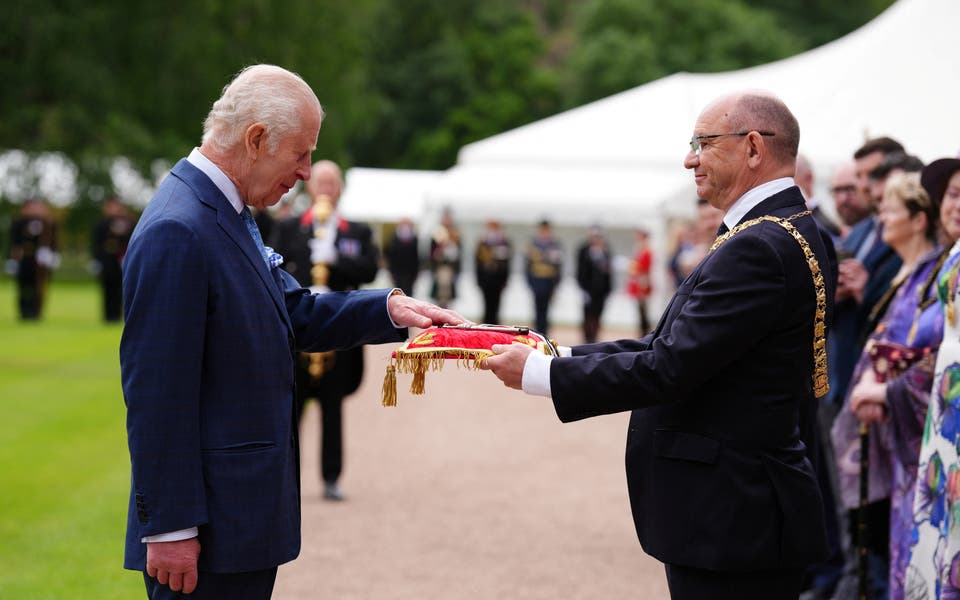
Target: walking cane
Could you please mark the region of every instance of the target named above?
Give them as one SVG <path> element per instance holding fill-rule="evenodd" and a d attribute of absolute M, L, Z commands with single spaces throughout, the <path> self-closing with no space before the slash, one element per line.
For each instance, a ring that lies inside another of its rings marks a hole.
<path fill-rule="evenodd" d="M 868 477 L 869 459 L 869 429 L 866 423 L 860 422 L 860 462 L 859 485 L 860 500 L 857 518 L 858 590 L 857 596 L 859 600 L 867 600 L 869 589 L 867 577 L 868 567 L 867 533 L 867 520 L 866 513 L 868 502 L 868 495 L 869 481 Z"/>

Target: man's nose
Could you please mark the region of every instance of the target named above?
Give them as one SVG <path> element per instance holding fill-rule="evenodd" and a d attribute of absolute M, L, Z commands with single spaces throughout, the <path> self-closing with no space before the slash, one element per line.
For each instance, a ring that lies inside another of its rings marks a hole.
<path fill-rule="evenodd" d="M 689 169 L 694 168 L 699 165 L 699 155 L 697 155 L 695 151 L 691 149 L 687 153 L 685 157 L 683 162 L 684 168 Z"/>

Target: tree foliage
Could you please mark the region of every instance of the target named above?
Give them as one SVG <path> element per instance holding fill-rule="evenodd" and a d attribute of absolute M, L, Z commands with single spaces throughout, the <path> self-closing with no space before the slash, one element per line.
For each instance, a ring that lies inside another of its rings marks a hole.
<path fill-rule="evenodd" d="M 173 162 L 199 142 L 203 118 L 224 84 L 244 65 L 269 61 L 297 71 L 314 87 L 327 112 L 316 154 L 350 165 L 444 169 L 454 163 L 461 145 L 678 71 L 716 71 L 739 68 L 784 57 L 842 35 L 879 13 L 891 0 L 844 4 L 818 0 L 509 0 L 326 0 L 321 3 L 310 0 L 206 0 L 157 2 L 145 0 L 8 0 L 0 26 L 0 70 L 4 83 L 0 101 L 0 148 L 64 152 L 80 166 L 82 176 L 99 183 L 107 158 L 126 155 L 147 175 L 155 158 Z"/>

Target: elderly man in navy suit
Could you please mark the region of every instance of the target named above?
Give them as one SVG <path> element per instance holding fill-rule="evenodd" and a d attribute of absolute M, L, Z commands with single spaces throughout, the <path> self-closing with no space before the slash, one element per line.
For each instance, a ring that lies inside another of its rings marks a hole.
<path fill-rule="evenodd" d="M 120 354 L 132 472 L 124 567 L 143 572 L 149 599 L 172 598 L 263 599 L 271 597 L 278 565 L 296 558 L 300 545 L 299 471 L 293 352 L 326 350 L 405 339 L 405 327 L 462 322 L 460 315 L 405 296 L 398 289 L 312 294 L 278 266 L 283 258 L 264 246 L 249 210 L 273 205 L 299 180 L 307 180 L 323 113 L 315 94 L 299 76 L 274 65 L 255 65 L 244 70 L 226 86 L 205 120 L 202 145 L 175 166 L 157 190 L 132 236 L 125 264 L 124 291 L 125 322 Z"/>
<path fill-rule="evenodd" d="M 642 339 L 583 345 L 572 348 L 572 356 L 550 357 L 519 345 L 499 346 L 485 364 L 509 387 L 552 398 L 557 414 L 565 422 L 632 409 L 626 449 L 627 478 L 636 529 L 645 551 L 664 562 L 673 599 L 797 599 L 803 566 L 824 556 L 826 548 L 822 499 L 809 455 L 816 398 L 826 392 L 825 323 L 829 320 L 836 279 L 836 258 L 826 233 L 821 233 L 793 179 L 799 139 L 799 124 L 782 101 L 764 92 L 744 92 L 722 97 L 706 107 L 697 120 L 684 166 L 693 171 L 698 195 L 725 212 L 720 236 L 710 252 L 681 284 L 654 332 Z"/>

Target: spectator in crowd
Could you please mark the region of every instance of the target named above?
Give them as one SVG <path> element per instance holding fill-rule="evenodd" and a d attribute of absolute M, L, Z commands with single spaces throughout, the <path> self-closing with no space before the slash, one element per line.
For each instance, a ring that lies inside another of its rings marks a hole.
<path fill-rule="evenodd" d="M 529 245 L 527 253 L 526 276 L 534 298 L 535 318 L 536 331 L 545 336 L 549 336 L 549 307 L 562 275 L 563 251 L 562 246 L 554 237 L 552 227 L 549 221 L 543 219 L 538 225 L 536 234 Z"/>
<path fill-rule="evenodd" d="M 414 285 L 420 270 L 419 240 L 411 218 L 403 218 L 398 223 L 385 249 L 384 254 L 387 267 L 395 286 L 403 290 L 405 294 L 412 296 Z"/>
<path fill-rule="evenodd" d="M 705 200 L 697 199 L 697 216 L 693 226 L 693 243 L 687 246 L 683 252 L 676 258 L 681 281 L 694 270 L 708 252 L 716 238 L 718 230 L 722 222 L 723 213 Z"/>
<path fill-rule="evenodd" d="M 12 220 L 10 236 L 11 243 L 7 269 L 8 273 L 14 275 L 17 283 L 19 316 L 23 320 L 39 320 L 42 316 L 48 285 L 53 272 L 60 264 L 58 233 L 57 225 L 51 216 L 49 208 L 45 202 L 39 199 L 28 199 L 23 204 L 18 215 Z"/>
<path fill-rule="evenodd" d="M 833 436 L 843 502 L 850 509 L 860 504 L 860 423 L 869 426 L 868 501 L 890 500 L 888 581 L 872 581 L 871 597 L 888 597 L 892 600 L 904 600 L 904 581 L 909 553 L 910 536 L 913 526 L 913 491 L 916 478 L 921 437 L 933 378 L 933 362 L 942 337 L 943 317 L 936 300 L 936 277 L 947 255 L 938 240 L 940 206 L 934 203 L 921 185 L 919 174 L 901 172 L 889 176 L 878 213 L 883 226 L 883 239 L 900 257 L 903 264 L 891 283 L 893 299 L 867 342 L 855 368 L 844 407 L 834 423 Z M 943 233 L 953 241 L 960 232 L 956 224 L 948 224 Z M 868 544 L 874 535 L 868 530 Z"/>
<path fill-rule="evenodd" d="M 869 183 L 869 173 L 883 162 L 885 155 L 903 151 L 902 145 L 886 137 L 869 140 L 854 152 L 854 183 L 857 197 L 851 197 L 845 190 L 837 200 L 838 213 L 851 230 L 836 251 L 840 260 L 833 329 L 827 340 L 830 381 L 830 391 L 821 404 L 821 410 L 831 414 L 838 414 L 847 394 L 854 367 L 868 337 L 893 294 L 889 293 L 890 283 L 901 267 L 902 260 L 883 240 L 881 223 L 876 214 L 878 198 L 874 198 Z M 853 508 L 845 513 L 852 527 L 860 518 L 860 509 L 865 511 L 864 519 L 871 534 L 870 562 L 876 579 L 885 581 L 888 570 L 889 525 L 890 509 L 889 496 L 870 503 L 864 509 Z M 842 488 L 837 488 L 834 495 L 842 505 L 850 506 L 841 501 Z M 856 564 L 855 557 L 848 557 L 848 573 Z M 842 450 L 833 446 L 835 465 L 841 460 L 837 453 Z M 835 172 L 833 189 L 844 187 L 839 184 Z"/>
<path fill-rule="evenodd" d="M 635 234 L 635 248 L 628 272 L 627 293 L 636 300 L 638 311 L 638 337 L 642 337 L 652 330 L 652 325 L 649 318 L 647 303 L 652 293 L 651 271 L 652 267 L 652 252 L 649 245 L 649 233 L 646 229 L 638 228 Z"/>
<path fill-rule="evenodd" d="M 841 244 L 837 247 L 839 252 L 851 228 L 870 216 L 871 212 L 868 198 L 858 193 L 855 162 L 851 160 L 840 164 L 835 168 L 830 181 L 830 191 L 837 213 L 841 220 Z"/>
<path fill-rule="evenodd" d="M 960 581 L 957 577 L 960 567 L 960 497 L 957 484 L 960 479 L 960 452 L 957 447 L 958 424 L 957 417 L 960 404 L 960 329 L 957 310 L 960 305 L 960 246 L 956 241 L 951 249 L 948 242 L 949 254 L 936 283 L 944 331 L 943 340 L 936 357 L 935 373 L 919 455 L 918 480 L 915 488 L 913 520 L 915 527 L 906 541 L 912 543 L 905 586 L 914 595 L 910 598 L 960 598 Z M 931 163 L 922 170 L 921 182 L 933 201 L 940 204 L 941 223 L 948 239 L 960 239 L 960 158 L 942 158 Z"/>
<path fill-rule="evenodd" d="M 827 231 L 836 244 L 839 240 L 841 235 L 841 228 L 823 208 L 815 193 L 815 178 L 813 169 L 808 159 L 801 153 L 797 158 L 797 166 L 795 180 L 804 196 L 808 208 L 819 225 Z"/>
<path fill-rule="evenodd" d="M 588 238 L 578 249 L 576 278 L 583 297 L 583 318 L 582 327 L 584 343 L 593 343 L 597 341 L 603 310 L 608 296 L 612 288 L 612 253 L 603 231 L 599 226 L 592 226 L 589 231 Z"/>
<path fill-rule="evenodd" d="M 103 317 L 106 322 L 118 322 L 122 320 L 122 264 L 135 223 L 130 211 L 117 196 L 110 196 L 103 201 L 102 215 L 95 225 L 91 239 L 94 268 L 101 285 L 103 300 Z"/>
<path fill-rule="evenodd" d="M 371 229 L 367 224 L 344 219 L 337 211 L 343 187 L 340 167 L 328 160 L 321 160 L 314 164 L 305 187 L 312 204 L 303 214 L 278 223 L 274 227 L 272 245 L 285 259 L 283 266 L 301 285 L 319 291 L 341 292 L 355 290 L 373 281 L 378 269 L 379 251 L 373 241 Z M 305 352 L 297 354 L 296 373 L 298 417 L 302 419 L 308 401 L 315 398 L 319 403 L 321 424 L 320 465 L 324 499 L 336 501 L 345 498 L 338 483 L 343 470 L 343 403 L 346 397 L 354 393 L 361 383 L 364 369 L 363 346 L 356 346 L 351 348 L 324 352 Z"/>
<path fill-rule="evenodd" d="M 461 269 L 462 242 L 459 229 L 454 222 L 451 210 L 447 208 L 442 212 L 441 222 L 434 231 L 431 238 L 430 251 L 430 266 L 433 279 L 431 290 L 431 297 L 442 307 L 447 308 L 457 296 L 457 279 Z"/>
<path fill-rule="evenodd" d="M 887 154 L 902 151 L 902 146 L 889 138 L 879 138 L 867 142 L 854 153 L 857 194 L 856 202 L 844 200 L 844 209 L 838 202 L 838 210 L 851 229 L 837 252 L 841 259 L 837 295 L 837 311 L 833 333 L 828 341 L 829 347 L 828 356 L 831 363 L 831 390 L 825 403 L 840 405 L 846 394 L 850 377 L 867 335 L 872 331 L 871 322 L 876 323 L 876 314 L 882 314 L 883 303 L 889 300 L 889 295 L 885 298 L 890 282 L 901 266 L 901 260 L 882 239 L 882 226 L 875 213 L 876 205 L 869 182 L 869 173 L 881 163 Z M 856 215 L 863 215 L 859 221 L 851 222 Z M 879 301 L 882 306 L 873 311 Z"/>
<path fill-rule="evenodd" d="M 492 219 L 487 222 L 475 252 L 475 267 L 477 282 L 483 295 L 484 305 L 483 323 L 496 324 L 500 323 L 500 309 L 501 297 L 509 277 L 511 261 L 513 256 L 513 249 L 510 240 L 505 236 L 499 221 Z"/>

